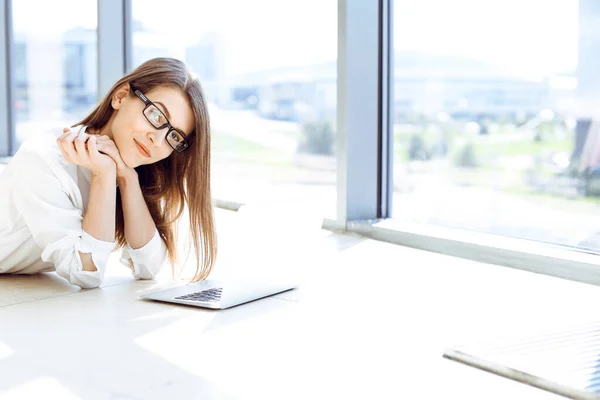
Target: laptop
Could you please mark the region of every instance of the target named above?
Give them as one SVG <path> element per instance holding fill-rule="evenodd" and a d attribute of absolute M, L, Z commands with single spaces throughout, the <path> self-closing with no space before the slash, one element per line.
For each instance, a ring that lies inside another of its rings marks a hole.
<path fill-rule="evenodd" d="M 153 292 L 140 295 L 141 298 L 159 301 L 182 304 L 206 308 L 217 309 L 225 309 L 293 289 L 297 287 L 296 281 L 282 279 L 270 282 L 266 282 L 262 280 L 236 280 L 224 281 L 208 280 Z"/>
<path fill-rule="evenodd" d="M 272 208 L 267 209 L 254 206 L 242 206 L 237 213 L 229 212 L 227 218 L 236 219 L 235 223 L 229 223 L 225 225 L 226 232 L 219 232 L 219 256 L 213 272 L 206 280 L 151 291 L 138 295 L 143 299 L 180 304 L 213 309 L 225 309 L 297 288 L 300 282 L 299 274 L 308 254 L 307 247 L 315 244 L 321 230 L 322 220 L 319 216 L 307 215 L 301 216 L 296 212 L 291 216 L 288 209 L 279 216 Z"/>

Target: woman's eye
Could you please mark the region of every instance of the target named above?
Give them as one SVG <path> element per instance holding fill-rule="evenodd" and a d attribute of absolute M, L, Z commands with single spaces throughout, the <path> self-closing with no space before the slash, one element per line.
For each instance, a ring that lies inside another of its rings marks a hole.
<path fill-rule="evenodd" d="M 179 140 L 179 136 L 177 134 L 173 133 L 171 133 L 171 136 L 174 141 L 178 142 Z"/>

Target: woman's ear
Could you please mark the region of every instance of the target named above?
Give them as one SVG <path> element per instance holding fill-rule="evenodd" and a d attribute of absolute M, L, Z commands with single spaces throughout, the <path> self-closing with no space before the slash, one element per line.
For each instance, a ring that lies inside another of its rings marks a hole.
<path fill-rule="evenodd" d="M 123 102 L 127 97 L 130 91 L 130 87 L 129 83 L 124 83 L 126 84 L 121 85 L 113 95 L 111 103 L 113 109 L 118 110 L 122 106 Z"/>

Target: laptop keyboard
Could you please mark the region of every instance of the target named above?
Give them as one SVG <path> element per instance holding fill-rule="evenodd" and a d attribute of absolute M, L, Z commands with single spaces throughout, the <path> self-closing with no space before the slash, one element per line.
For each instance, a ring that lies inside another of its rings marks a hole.
<path fill-rule="evenodd" d="M 177 299 L 191 301 L 204 302 L 215 303 L 219 301 L 221 297 L 222 288 L 213 288 L 209 289 L 176 297 L 174 298 Z"/>

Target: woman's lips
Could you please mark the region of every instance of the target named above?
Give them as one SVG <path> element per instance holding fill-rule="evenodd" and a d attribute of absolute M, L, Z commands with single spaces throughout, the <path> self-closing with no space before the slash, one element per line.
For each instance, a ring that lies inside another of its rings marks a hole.
<path fill-rule="evenodd" d="M 139 152 L 143 155 L 142 156 L 149 158 L 151 157 L 151 153 L 150 152 L 145 146 L 134 139 L 134 143 L 135 142 Z"/>

